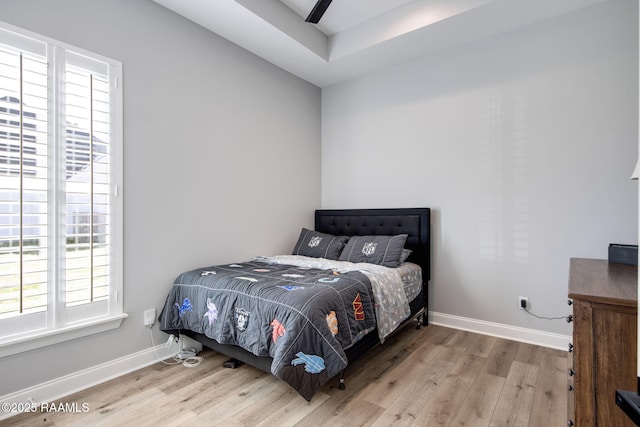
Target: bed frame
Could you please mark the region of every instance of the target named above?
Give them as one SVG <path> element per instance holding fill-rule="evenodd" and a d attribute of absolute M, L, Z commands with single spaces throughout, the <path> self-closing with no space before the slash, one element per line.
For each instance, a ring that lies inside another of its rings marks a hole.
<path fill-rule="evenodd" d="M 365 209 L 315 210 L 315 229 L 320 232 L 336 235 L 386 235 L 409 234 L 404 247 L 413 251 L 407 260 L 421 266 L 422 270 L 423 285 L 421 295 L 410 302 L 411 314 L 396 330 L 417 319 L 417 329 L 423 324 L 427 326 L 428 314 L 428 283 L 430 279 L 430 228 L 431 220 L 429 208 L 400 208 L 396 209 Z M 181 332 L 200 342 L 206 347 L 232 358 L 224 366 L 234 367 L 243 362 L 270 373 L 272 359 L 268 357 L 259 357 L 237 346 L 220 344 L 216 341 L 202 334 L 184 330 Z M 378 332 L 374 330 L 361 339 L 358 343 L 345 351 L 349 365 L 379 343 Z M 341 374 L 340 388 L 344 388 L 344 379 Z"/>

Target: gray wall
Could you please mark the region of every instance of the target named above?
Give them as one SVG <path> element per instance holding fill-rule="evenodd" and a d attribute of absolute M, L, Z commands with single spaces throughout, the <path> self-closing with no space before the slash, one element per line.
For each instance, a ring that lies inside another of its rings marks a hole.
<path fill-rule="evenodd" d="M 185 269 L 290 251 L 301 227 L 313 224 L 313 212 L 320 204 L 320 90 L 176 15 L 149 0 L 0 0 L 0 20 L 124 62 L 124 230 L 124 307 L 129 316 L 117 330 L 0 359 L 0 396 L 151 347 L 149 331 L 143 325 L 143 310 L 153 308 L 160 309 L 173 279 Z M 154 326 L 155 341 L 167 339 Z"/>
<path fill-rule="evenodd" d="M 435 209 L 431 310 L 446 316 L 456 316 L 568 335 L 572 328 L 564 321 L 537 320 L 517 308 L 518 296 L 528 296 L 532 310 L 543 315 L 568 315 L 570 311 L 566 304 L 569 257 L 606 258 L 609 242 L 637 244 L 638 183 L 629 179 L 638 155 L 638 3 L 632 0 L 618 0 L 608 2 L 489 39 L 426 57 L 323 90 L 322 119 L 322 199 L 324 208 L 427 206 Z"/>

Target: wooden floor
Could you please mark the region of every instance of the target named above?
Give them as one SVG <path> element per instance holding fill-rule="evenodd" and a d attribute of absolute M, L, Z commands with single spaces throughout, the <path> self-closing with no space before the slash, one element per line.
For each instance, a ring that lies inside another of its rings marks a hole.
<path fill-rule="evenodd" d="M 161 426 L 170 425 L 199 426 L 501 426 L 561 426 L 567 423 L 567 352 L 430 325 L 420 330 L 408 326 L 346 370 L 346 390 L 337 390 L 337 381 L 331 381 L 308 403 L 281 380 L 245 365 L 235 369 L 222 368 L 222 363 L 228 358 L 211 351 L 202 352 L 205 362 L 194 368 L 159 363 L 62 399 L 62 404 L 88 405 L 87 413 L 49 413 L 23 414 L 4 421 L 3 425 L 28 426 L 122 426 Z"/>

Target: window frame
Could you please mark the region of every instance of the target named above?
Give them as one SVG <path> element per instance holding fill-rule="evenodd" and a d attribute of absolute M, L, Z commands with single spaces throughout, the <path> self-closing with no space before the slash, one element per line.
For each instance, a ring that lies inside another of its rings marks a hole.
<path fill-rule="evenodd" d="M 124 312 L 123 291 L 124 241 L 123 224 L 124 216 L 122 191 L 123 187 L 123 104 L 122 63 L 99 54 L 82 49 L 0 21 L 0 31 L 14 33 L 19 43 L 9 44 L 15 47 L 31 39 L 36 43 L 45 43 L 47 47 L 48 75 L 50 100 L 47 102 L 50 108 L 47 119 L 49 126 L 49 138 L 66 139 L 66 128 L 64 124 L 64 101 L 61 75 L 65 72 L 64 62 L 66 54 L 82 56 L 108 64 L 110 93 L 110 172 L 110 233 L 110 297 L 101 303 L 107 303 L 106 314 L 96 315 L 90 312 L 78 319 L 66 317 L 69 307 L 64 310 L 47 310 L 38 314 L 47 317 L 46 327 L 0 337 L 0 357 L 6 356 L 118 328 L 128 315 Z M 64 227 L 64 210 L 60 209 L 60 199 L 65 195 L 58 190 L 61 183 L 49 178 L 49 194 L 54 200 L 54 209 L 48 215 L 54 227 Z M 49 284 L 61 280 L 58 266 L 64 263 L 57 253 L 61 250 L 60 242 L 51 244 L 48 272 L 52 277 L 48 280 Z M 56 308 L 65 297 L 59 293 L 60 286 L 48 286 L 49 298 L 54 298 Z M 23 321 L 28 315 L 20 315 L 0 320 L 0 325 Z M 58 158 L 56 168 L 60 167 L 60 154 L 48 155 L 54 159 Z M 59 181 L 63 174 L 58 174 Z"/>

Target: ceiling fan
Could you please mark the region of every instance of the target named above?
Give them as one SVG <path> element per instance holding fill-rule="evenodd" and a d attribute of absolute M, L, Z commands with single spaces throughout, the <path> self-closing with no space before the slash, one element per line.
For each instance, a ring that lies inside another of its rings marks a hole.
<path fill-rule="evenodd" d="M 318 0 L 313 8 L 310 13 L 305 20 L 305 22 L 309 22 L 315 24 L 317 24 L 320 20 L 329 6 L 333 0 Z"/>

